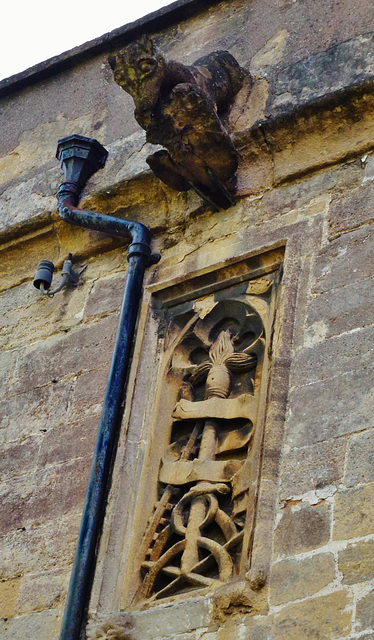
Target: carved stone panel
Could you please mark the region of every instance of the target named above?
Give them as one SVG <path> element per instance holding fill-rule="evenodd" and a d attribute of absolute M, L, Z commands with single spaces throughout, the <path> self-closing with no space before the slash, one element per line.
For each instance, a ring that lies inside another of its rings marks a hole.
<path fill-rule="evenodd" d="M 263 423 L 263 407 L 266 395 L 271 338 L 279 276 L 279 269 L 270 274 L 225 288 L 224 284 L 214 293 L 164 309 L 161 313 L 162 364 L 151 437 L 158 460 L 157 486 L 142 488 L 149 494 L 154 492 L 155 500 L 137 550 L 138 585 L 133 593 L 132 603 L 151 602 L 166 598 L 216 589 L 235 579 L 243 578 L 250 568 L 250 557 L 260 470 Z"/>

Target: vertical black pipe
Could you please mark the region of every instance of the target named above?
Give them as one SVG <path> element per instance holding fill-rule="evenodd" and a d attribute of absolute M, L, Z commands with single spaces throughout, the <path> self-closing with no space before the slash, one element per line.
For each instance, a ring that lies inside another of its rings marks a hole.
<path fill-rule="evenodd" d="M 149 260 L 144 254 L 134 254 L 129 257 L 128 270 L 107 386 L 85 502 L 65 610 L 60 636 L 60 640 L 79 640 L 86 617 L 95 571 L 96 556 L 102 528 L 113 460 L 113 454 L 118 442 L 119 426 L 121 421 L 127 374 L 132 352 L 133 341 L 141 294 L 144 272 Z"/>
<path fill-rule="evenodd" d="M 149 229 L 140 223 L 76 208 L 83 188 L 90 176 L 106 163 L 107 151 L 96 140 L 75 134 L 58 141 L 57 154 L 64 172 L 65 180 L 60 186 L 57 195 L 59 217 L 71 224 L 130 239 L 128 254 L 128 269 L 108 380 L 86 496 L 60 636 L 60 640 L 79 640 L 84 633 L 86 620 L 95 572 L 97 555 L 111 480 L 111 475 L 119 435 L 127 384 L 127 375 L 131 357 L 145 267 L 159 261 L 160 255 L 151 256 Z"/>

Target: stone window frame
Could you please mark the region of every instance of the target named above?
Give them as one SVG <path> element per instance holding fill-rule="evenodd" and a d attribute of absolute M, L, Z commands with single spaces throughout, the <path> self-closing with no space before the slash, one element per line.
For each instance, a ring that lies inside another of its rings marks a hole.
<path fill-rule="evenodd" d="M 156 341 L 150 336 L 156 332 L 158 320 L 157 314 L 151 313 L 155 302 L 163 293 L 181 288 L 184 283 L 230 267 L 238 263 L 254 261 L 263 254 L 280 249 L 284 252 L 282 278 L 273 331 L 271 373 L 268 385 L 262 460 L 252 555 L 252 568 L 262 570 L 268 579 L 270 573 L 279 470 L 287 403 L 294 328 L 298 314 L 306 313 L 303 304 L 297 305 L 297 299 L 304 280 L 305 255 L 316 245 L 322 246 L 320 215 L 316 215 L 312 220 L 298 219 L 282 226 L 282 216 L 267 230 L 261 234 L 261 228 L 246 228 L 237 242 L 227 247 L 225 259 L 214 261 L 214 254 L 206 255 L 206 262 L 198 269 L 193 267 L 199 260 L 186 260 L 177 278 L 172 266 L 149 273 L 145 287 L 129 384 L 129 389 L 103 534 L 101 541 L 90 611 L 109 617 L 121 610 L 131 611 L 137 628 L 143 632 L 161 620 L 165 606 L 177 607 L 184 620 L 192 606 L 203 627 L 212 621 L 212 597 L 191 596 L 182 601 L 157 601 L 143 611 L 138 607 L 126 608 L 122 599 L 123 583 L 132 533 L 131 529 L 136 505 L 136 489 L 140 484 L 146 446 L 143 429 L 149 418 L 151 402 L 144 404 L 144 393 L 136 380 L 143 379 L 145 388 L 149 390 L 142 371 L 153 371 L 154 363 L 144 355 L 151 353 L 157 360 Z M 179 621 L 177 633 L 189 632 L 188 623 Z M 267 613 L 266 587 L 261 609 L 252 613 Z M 250 278 L 261 275 L 259 270 L 254 276 L 252 271 Z M 139 439 L 141 444 L 140 451 L 137 443 Z"/>

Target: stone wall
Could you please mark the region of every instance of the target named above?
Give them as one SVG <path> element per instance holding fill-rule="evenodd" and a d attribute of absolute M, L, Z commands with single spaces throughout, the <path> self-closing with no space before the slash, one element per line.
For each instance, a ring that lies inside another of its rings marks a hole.
<path fill-rule="evenodd" d="M 107 165 L 88 182 L 82 207 L 140 221 L 151 228 L 154 250 L 161 252 L 161 262 L 148 270 L 127 403 L 91 605 L 91 636 L 106 637 L 95 629 L 124 607 L 129 613 L 134 640 L 314 639 L 327 640 L 373 640 L 374 503 L 373 344 L 373 210 L 374 206 L 373 13 L 370 3 L 263 0 L 194 4 L 193 16 L 173 23 L 173 9 L 155 22 L 145 20 L 141 28 L 152 32 L 167 56 L 189 63 L 214 49 L 229 49 L 256 80 L 250 102 L 239 97 L 232 115 L 233 138 L 240 153 L 237 206 L 213 215 L 194 194 L 174 193 L 150 174 L 144 160 L 150 148 L 133 117 L 132 101 L 114 82 L 106 60 L 110 42 L 99 45 L 89 54 L 42 78 L 27 74 L 22 86 L 0 83 L 2 135 L 0 143 L 1 315 L 0 321 L 1 441 L 0 635 L 8 640 L 50 640 L 58 636 L 126 272 L 127 243 L 67 225 L 56 214 L 54 197 L 61 175 L 54 156 L 57 139 L 73 133 L 95 137 L 110 151 Z M 230 269 L 281 248 L 284 253 L 283 276 L 274 328 L 269 392 L 264 419 L 265 434 L 253 548 L 253 568 L 264 571 L 266 582 L 258 607 L 255 598 L 244 613 L 231 593 L 222 605 L 209 594 L 142 608 L 124 606 L 123 583 L 131 558 L 126 557 L 142 507 L 135 499 L 147 459 L 147 440 L 144 436 L 144 387 L 151 378 L 155 328 L 147 312 L 154 298 L 218 270 Z M 87 265 L 78 286 L 46 300 L 31 284 L 39 259 L 51 258 L 59 269 L 70 251 L 76 265 Z"/>

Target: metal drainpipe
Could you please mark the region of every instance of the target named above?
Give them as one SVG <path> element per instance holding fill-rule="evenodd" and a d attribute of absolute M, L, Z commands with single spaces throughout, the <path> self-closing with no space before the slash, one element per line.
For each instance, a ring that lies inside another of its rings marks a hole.
<path fill-rule="evenodd" d="M 98 549 L 105 513 L 106 503 L 111 481 L 112 470 L 122 417 L 127 384 L 127 374 L 131 357 L 145 268 L 151 264 L 158 262 L 160 255 L 151 255 L 150 242 L 151 238 L 148 228 L 139 223 L 76 208 L 83 187 L 72 180 L 61 184 L 57 195 L 59 216 L 65 221 L 71 224 L 103 232 L 115 236 L 125 237 L 131 240 L 128 251 L 128 268 L 112 358 L 88 486 L 84 505 L 79 534 L 59 640 L 78 640 L 83 636 L 94 577 Z"/>

